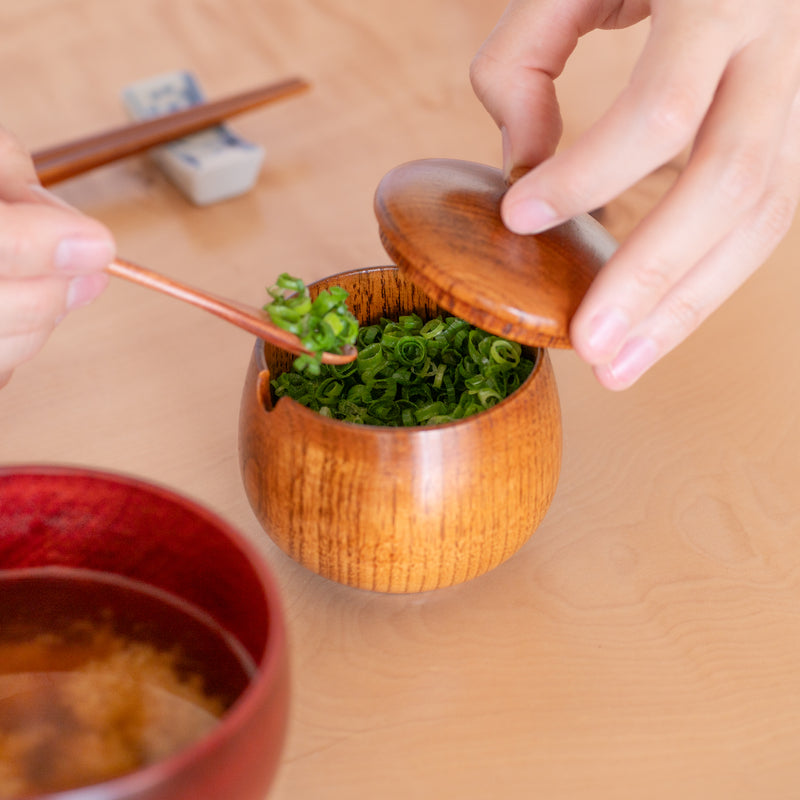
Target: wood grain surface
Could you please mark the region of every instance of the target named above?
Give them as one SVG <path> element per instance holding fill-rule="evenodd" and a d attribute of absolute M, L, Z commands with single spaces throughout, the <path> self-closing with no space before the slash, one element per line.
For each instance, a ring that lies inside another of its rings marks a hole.
<path fill-rule="evenodd" d="M 617 243 L 604 227 L 586 213 L 537 236 L 522 236 L 507 230 L 500 217 L 500 204 L 507 186 L 501 169 L 463 160 L 429 158 L 407 162 L 390 170 L 381 180 L 375 194 L 375 208 L 382 242 L 388 253 L 412 281 L 451 312 L 488 331 L 534 347 L 570 347 L 569 323 L 594 278 L 613 253 Z"/>
<path fill-rule="evenodd" d="M 153 480 L 200 500 L 252 537 L 277 574 L 288 616 L 293 695 L 288 743 L 270 800 L 546 798 L 550 800 L 682 800 L 790 798 L 800 796 L 800 414 L 800 330 L 797 325 L 800 231 L 796 225 L 768 263 L 696 333 L 632 389 L 618 395 L 602 390 L 571 351 L 551 352 L 563 412 L 564 456 L 557 496 L 535 535 L 500 568 L 457 587 L 421 594 L 387 596 L 340 586 L 296 564 L 265 536 L 247 501 L 236 458 L 239 399 L 253 345 L 251 336 L 173 300 L 117 281 L 95 303 L 63 320 L 38 358 L 20 368 L 0 395 L 0 462 L 64 462 L 116 469 Z M 202 209 L 189 205 L 146 158 L 134 157 L 59 185 L 59 196 L 110 225 L 125 256 L 212 291 L 258 304 L 284 269 L 310 280 L 351 268 L 386 263 L 371 203 L 379 179 L 395 165 L 422 157 L 459 158 L 499 166 L 500 135 L 468 85 L 468 62 L 503 10 L 502 0 L 139 0 L 28 0 L 0 5 L 0 73 L 0 119 L 33 150 L 125 122 L 118 92 L 129 82 L 177 68 L 193 69 L 210 98 L 297 73 L 310 80 L 312 91 L 231 122 L 230 126 L 268 151 L 258 185 L 247 195 Z M 586 36 L 558 84 L 568 144 L 624 86 L 648 30 Z M 621 240 L 676 174 L 672 163 L 604 209 L 603 220 Z"/>
<path fill-rule="evenodd" d="M 245 488 L 256 515 L 271 538 L 299 563 L 328 578 L 356 588 L 399 593 L 429 591 L 469 581 L 505 562 L 530 538 L 550 507 L 559 478 L 562 452 L 562 428 L 557 389 L 548 351 L 525 348 L 534 366 L 526 382 L 495 408 L 449 425 L 382 428 L 330 420 L 288 398 L 271 401 L 267 382 L 285 372 L 292 362 L 285 352 L 268 343 L 257 343 L 243 388 L 240 421 L 239 453 Z M 427 320 L 443 311 L 395 267 L 384 266 L 342 272 L 311 285 L 312 296 L 335 285 L 347 290 L 353 314 L 364 326 L 414 313 Z"/>

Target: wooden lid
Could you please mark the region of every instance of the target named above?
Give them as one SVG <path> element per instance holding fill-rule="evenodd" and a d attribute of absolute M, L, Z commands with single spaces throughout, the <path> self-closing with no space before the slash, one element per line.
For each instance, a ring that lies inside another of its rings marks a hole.
<path fill-rule="evenodd" d="M 424 159 L 400 165 L 385 175 L 377 189 L 374 203 L 382 241 L 388 254 L 416 285 L 449 312 L 491 333 L 537 347 L 570 347 L 569 322 L 595 275 L 617 246 L 614 239 L 591 215 L 580 216 L 538 235 L 519 235 L 507 230 L 499 215 L 500 201 L 507 187 L 500 170 L 480 164 L 450 159 Z"/>

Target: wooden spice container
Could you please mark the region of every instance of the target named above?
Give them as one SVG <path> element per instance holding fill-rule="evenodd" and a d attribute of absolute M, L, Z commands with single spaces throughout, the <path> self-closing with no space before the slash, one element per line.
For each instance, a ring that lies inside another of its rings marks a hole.
<path fill-rule="evenodd" d="M 273 404 L 268 381 L 290 367 L 293 356 L 257 340 L 242 394 L 239 445 L 241 470 L 248 499 L 265 531 L 293 559 L 323 576 L 354 587 L 385 592 L 416 592 L 454 585 L 483 574 L 509 558 L 529 539 L 549 508 L 556 489 L 561 463 L 561 417 L 557 390 L 547 347 L 569 347 L 568 323 L 589 284 L 616 244 L 591 217 L 579 218 L 537 237 L 511 234 L 499 219 L 499 203 L 505 188 L 501 173 L 489 167 L 462 161 L 426 160 L 402 165 L 385 176 L 377 190 L 375 204 L 383 244 L 398 266 L 357 269 L 312 284 L 312 294 L 336 284 L 349 291 L 352 311 L 363 325 L 414 311 L 424 317 L 451 312 L 490 332 L 520 341 L 536 363 L 532 374 L 516 392 L 489 410 L 459 421 L 432 427 L 384 428 L 333 421 L 285 397 Z"/>

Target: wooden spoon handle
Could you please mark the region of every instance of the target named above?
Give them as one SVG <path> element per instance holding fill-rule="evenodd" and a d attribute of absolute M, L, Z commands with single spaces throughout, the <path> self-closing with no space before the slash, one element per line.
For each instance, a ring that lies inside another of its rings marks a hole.
<path fill-rule="evenodd" d="M 298 354 L 309 352 L 301 343 L 297 336 L 276 326 L 262 309 L 244 304 L 197 289 L 118 257 L 105 270 L 110 274 L 160 292 L 203 309 L 269 342 L 282 349 Z M 342 364 L 352 361 L 358 353 L 354 348 L 350 348 L 343 354 L 322 353 L 322 362 L 332 364 Z"/>

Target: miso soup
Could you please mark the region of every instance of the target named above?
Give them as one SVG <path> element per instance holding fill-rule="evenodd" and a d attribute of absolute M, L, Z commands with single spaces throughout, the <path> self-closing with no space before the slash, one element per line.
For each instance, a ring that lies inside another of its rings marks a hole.
<path fill-rule="evenodd" d="M 246 687 L 256 667 L 242 646 L 201 610 L 161 590 L 114 575 L 83 570 L 51 567 L 0 572 L 0 798 L 18 798 L 84 786 L 115 778 L 168 757 L 208 733 Z"/>

